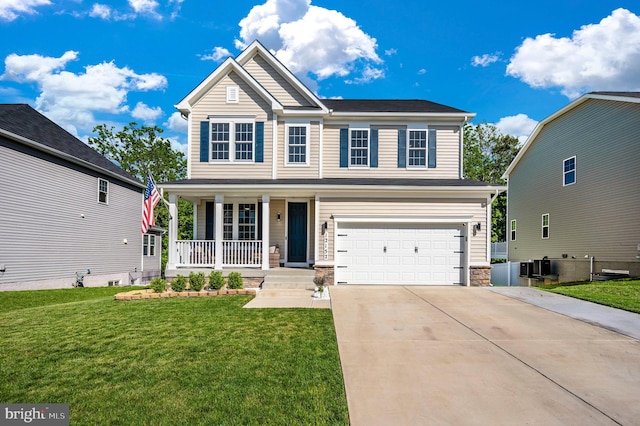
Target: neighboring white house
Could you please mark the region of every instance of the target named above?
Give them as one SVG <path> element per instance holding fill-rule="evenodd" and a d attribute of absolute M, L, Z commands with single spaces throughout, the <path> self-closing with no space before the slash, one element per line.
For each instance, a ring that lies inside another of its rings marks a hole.
<path fill-rule="evenodd" d="M 229 58 L 175 106 L 188 120 L 188 179 L 159 184 L 169 194 L 170 210 L 175 217 L 178 196 L 194 203 L 195 241 L 178 241 L 176 220 L 170 224 L 167 275 L 183 273 L 190 268 L 215 268 L 250 267 L 269 270 L 269 252 L 278 246 L 282 266 L 313 267 L 335 284 L 484 285 L 490 281 L 490 203 L 503 188 L 462 178 L 463 125 L 475 114 L 425 100 L 357 100 L 319 99 L 256 40 L 236 58 Z"/>
<path fill-rule="evenodd" d="M 139 182 L 97 152 L 26 104 L 1 104 L 0 109 L 0 285 L 0 290 L 10 290 L 71 287 L 82 275 L 85 286 L 126 285 L 160 275 L 161 232 L 157 229 L 143 236 L 141 232 L 141 215 L 144 185 Z"/>
<path fill-rule="evenodd" d="M 595 92 L 586 94 L 540 122 L 504 175 L 508 182 L 508 259 L 514 262 L 535 261 L 535 269 L 528 274 L 525 267 L 522 274 L 543 280 L 544 276 L 564 282 L 590 279 L 593 274 L 601 274 L 607 270 L 626 271 L 633 276 L 640 276 L 640 92 Z M 548 270 L 539 267 L 542 259 L 546 260 Z M 522 276 L 521 283 L 528 283 L 529 277 Z"/>

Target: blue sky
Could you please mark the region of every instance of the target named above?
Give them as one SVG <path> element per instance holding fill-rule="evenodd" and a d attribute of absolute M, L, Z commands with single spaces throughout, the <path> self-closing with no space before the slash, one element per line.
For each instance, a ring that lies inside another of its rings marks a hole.
<path fill-rule="evenodd" d="M 119 128 L 131 121 L 162 127 L 177 148 L 186 149 L 186 124 L 173 107 L 229 55 L 235 56 L 248 44 L 257 38 L 321 97 L 381 99 L 426 99 L 476 113 L 475 122 L 496 123 L 502 131 L 525 139 L 536 123 L 585 92 L 597 90 L 640 91 L 640 1 L 540 0 L 533 2 L 459 0 L 451 2 L 369 0 L 365 2 L 345 0 L 114 0 L 0 0 L 0 103 L 27 103 L 85 141 L 95 125 L 105 123 Z"/>

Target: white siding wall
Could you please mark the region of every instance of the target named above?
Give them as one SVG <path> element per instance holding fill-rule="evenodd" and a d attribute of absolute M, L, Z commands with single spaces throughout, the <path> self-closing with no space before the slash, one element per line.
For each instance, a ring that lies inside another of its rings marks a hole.
<path fill-rule="evenodd" d="M 481 223 L 481 231 L 474 236 L 472 232 L 465 231 L 471 240 L 471 251 L 470 260 L 472 264 L 482 264 L 487 262 L 486 223 L 486 207 L 482 207 L 483 200 L 436 200 L 396 199 L 392 200 L 386 199 L 328 199 L 322 198 L 320 202 L 320 223 L 327 222 L 329 234 L 329 260 L 333 260 L 333 248 L 334 222 L 330 216 L 343 214 L 358 215 L 379 215 L 380 217 L 397 216 L 413 217 L 422 219 L 432 217 L 463 216 L 468 215 L 473 216 L 472 223 Z M 319 253 L 323 252 L 323 242 L 320 234 L 317 239 L 319 246 Z"/>
<path fill-rule="evenodd" d="M 311 106 L 311 103 L 277 72 L 261 56 L 256 55 L 245 64 L 243 66 L 262 86 L 284 106 Z"/>
<path fill-rule="evenodd" d="M 640 105 L 613 101 L 589 100 L 544 127 L 510 176 L 508 191 L 508 220 L 517 220 L 517 240 L 509 242 L 509 258 L 513 261 L 542 258 L 561 258 L 563 253 L 580 259 L 588 255 L 600 260 L 638 261 L 640 238 Z M 563 188 L 563 160 L 576 155 L 577 169 L 577 182 Z M 550 236 L 547 240 L 541 237 L 541 215 L 549 213 Z"/>
<path fill-rule="evenodd" d="M 142 198 L 142 190 L 123 187 L 109 177 L 109 205 L 98 204 L 98 177 L 77 169 L 70 168 L 12 149 L 17 146 L 12 142 L 0 140 L 0 228 L 2 232 L 0 243 L 0 263 L 6 266 L 6 272 L 0 272 L 0 287 L 5 283 L 58 279 L 71 285 L 75 280 L 75 272 L 81 272 L 91 269 L 92 275 L 131 272 L 141 267 L 142 239 L 140 229 Z"/>
<path fill-rule="evenodd" d="M 307 144 L 308 149 L 307 154 L 309 157 L 309 165 L 294 165 L 286 164 L 288 153 L 286 126 L 285 124 L 297 124 L 301 122 L 298 120 L 291 122 L 278 122 L 278 137 L 277 178 L 287 179 L 288 178 L 319 178 L 319 155 L 320 133 L 320 125 L 318 121 L 310 121 L 310 133 Z"/>

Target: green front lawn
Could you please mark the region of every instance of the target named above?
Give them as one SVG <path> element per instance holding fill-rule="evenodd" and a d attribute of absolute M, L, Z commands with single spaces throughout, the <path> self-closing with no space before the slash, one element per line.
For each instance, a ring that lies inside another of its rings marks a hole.
<path fill-rule="evenodd" d="M 640 280 L 636 279 L 621 279 L 623 280 L 602 281 L 583 283 L 565 283 L 538 287 L 541 289 L 548 291 L 621 309 L 633 312 L 640 313 Z"/>
<path fill-rule="evenodd" d="M 233 296 L 206 298 L 176 298 L 123 302 L 113 301 L 114 290 L 86 288 L 64 290 L 56 297 L 49 291 L 0 293 L 0 403 L 66 403 L 70 405 L 70 424 L 155 425 L 179 425 L 348 424 L 347 406 L 331 311 L 324 309 L 242 309 L 252 296 Z"/>

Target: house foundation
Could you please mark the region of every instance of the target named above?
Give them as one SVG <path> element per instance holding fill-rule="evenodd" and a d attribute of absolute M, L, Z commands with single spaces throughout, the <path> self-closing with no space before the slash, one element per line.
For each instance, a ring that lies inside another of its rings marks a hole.
<path fill-rule="evenodd" d="M 470 286 L 481 287 L 490 286 L 491 282 L 491 266 L 470 266 L 469 270 L 470 274 Z"/>

